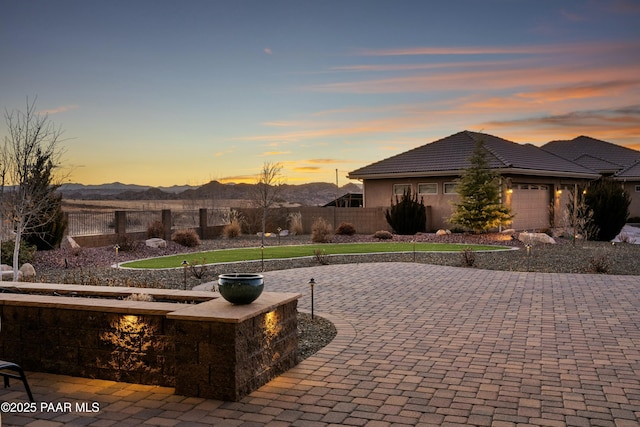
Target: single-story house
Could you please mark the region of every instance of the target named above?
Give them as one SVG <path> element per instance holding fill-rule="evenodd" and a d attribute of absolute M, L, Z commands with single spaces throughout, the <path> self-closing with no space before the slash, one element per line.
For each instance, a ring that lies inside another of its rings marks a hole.
<path fill-rule="evenodd" d="M 540 148 L 593 170 L 604 176 L 609 176 L 620 182 L 631 197 L 630 216 L 635 217 L 640 217 L 640 152 L 629 148 L 585 136 L 580 136 L 571 140 L 562 140 L 549 142 Z"/>
<path fill-rule="evenodd" d="M 584 166 L 530 144 L 520 144 L 487 134 L 464 131 L 349 172 L 348 178 L 361 180 L 363 184 L 364 207 L 389 207 L 396 195 L 400 196 L 407 190 L 422 197 L 428 209 L 427 229 L 452 228 L 447 221 L 452 211 L 452 203 L 458 200 L 455 181 L 470 165 L 468 160 L 479 141 L 484 142 L 489 166 L 501 174 L 502 202 L 510 207 L 515 216 L 511 226 L 518 230 L 544 229 L 552 225 L 557 226 L 567 220 L 566 207 L 568 200 L 568 190 L 576 184 L 583 184 L 598 178 L 600 174 Z"/>

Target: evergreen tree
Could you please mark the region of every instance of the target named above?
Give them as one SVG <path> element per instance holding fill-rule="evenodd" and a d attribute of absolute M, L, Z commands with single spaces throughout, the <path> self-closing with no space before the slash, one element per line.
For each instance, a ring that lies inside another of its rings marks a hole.
<path fill-rule="evenodd" d="M 625 224 L 629 214 L 630 197 L 629 193 L 624 190 L 620 183 L 608 178 L 602 178 L 589 184 L 585 197 L 585 203 L 593 212 L 593 222 L 598 228 L 596 240 L 603 241 L 608 241 L 614 239 Z"/>
<path fill-rule="evenodd" d="M 499 175 L 490 169 L 486 157 L 486 150 L 483 142 L 479 140 L 469 160 L 470 165 L 457 181 L 457 192 L 460 198 L 459 202 L 454 204 L 454 212 L 449 219 L 450 223 L 459 225 L 478 233 L 482 233 L 508 223 L 513 217 L 508 207 L 502 205 L 500 199 L 500 190 Z"/>
<path fill-rule="evenodd" d="M 417 195 L 412 196 L 411 191 L 403 192 L 403 197 L 399 200 L 396 194 L 395 205 L 392 199 L 391 207 L 385 211 L 385 215 L 387 222 L 397 234 L 404 235 L 412 235 L 426 230 L 426 210 L 422 198 L 419 202 Z"/>

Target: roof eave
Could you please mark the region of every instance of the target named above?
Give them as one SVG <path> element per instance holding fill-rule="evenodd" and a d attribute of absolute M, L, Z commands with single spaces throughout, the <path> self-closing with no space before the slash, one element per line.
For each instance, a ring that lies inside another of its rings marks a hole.
<path fill-rule="evenodd" d="M 460 176 L 465 170 L 459 169 L 457 170 L 434 171 L 412 172 L 392 172 L 376 174 L 349 174 L 347 178 L 360 180 L 371 179 L 388 179 L 411 178 L 419 177 Z M 498 168 L 494 170 L 501 174 L 512 174 L 523 175 L 544 176 L 568 178 L 597 179 L 601 175 L 594 173 L 585 173 L 560 171 L 538 170 L 514 168 Z"/>

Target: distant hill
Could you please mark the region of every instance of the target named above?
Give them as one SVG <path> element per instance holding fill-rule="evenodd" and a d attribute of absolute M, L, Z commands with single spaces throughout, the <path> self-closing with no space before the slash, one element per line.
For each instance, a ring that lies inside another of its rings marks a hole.
<path fill-rule="evenodd" d="M 208 199 L 239 199 L 244 200 L 251 199 L 252 184 L 224 184 L 217 181 L 212 181 L 199 187 L 185 186 L 155 187 L 125 184 L 117 182 L 100 185 L 64 184 L 59 190 L 64 199 L 99 200 L 185 200 Z M 298 185 L 283 184 L 280 202 L 311 206 L 323 205 L 346 193 L 358 193 L 362 191 L 359 185 L 351 183 L 341 187 L 336 191 L 336 184 L 318 182 Z"/>

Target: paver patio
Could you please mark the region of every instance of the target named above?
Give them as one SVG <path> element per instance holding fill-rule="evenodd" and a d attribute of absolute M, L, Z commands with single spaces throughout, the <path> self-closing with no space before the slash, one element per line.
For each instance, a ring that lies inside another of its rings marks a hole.
<path fill-rule="evenodd" d="M 315 311 L 336 323 L 339 334 L 329 346 L 236 404 L 174 395 L 173 389 L 35 373 L 27 373 L 37 402 L 99 402 L 99 412 L 38 411 L 34 414 L 2 413 L 2 425 L 56 426 L 61 425 L 264 426 L 315 426 L 346 425 L 365 426 L 442 425 L 512 426 L 521 425 L 562 426 L 640 426 L 640 277 L 504 272 L 404 263 L 378 263 L 323 266 L 265 273 L 265 290 L 303 293 L 298 308 L 310 311 L 308 279 L 315 278 Z M 0 389 L 0 400 L 10 402 L 27 401 L 20 383 L 13 381 L 11 389 Z"/>

